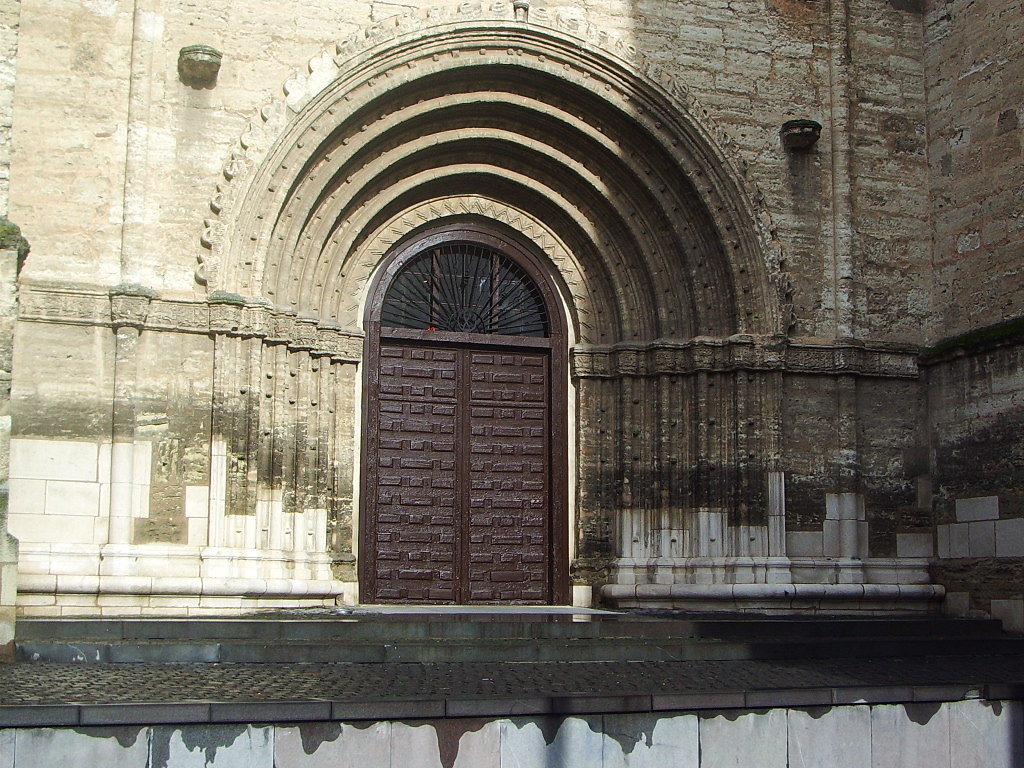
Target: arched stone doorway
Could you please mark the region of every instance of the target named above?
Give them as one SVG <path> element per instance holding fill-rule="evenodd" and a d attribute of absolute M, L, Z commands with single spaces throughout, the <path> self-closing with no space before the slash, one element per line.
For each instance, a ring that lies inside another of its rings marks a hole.
<path fill-rule="evenodd" d="M 394 249 L 372 290 L 368 307 L 364 383 L 364 439 L 361 522 L 360 592 L 362 602 L 554 604 L 568 600 L 565 322 L 561 307 L 538 259 L 524 246 L 478 225 L 452 225 L 428 230 Z"/>

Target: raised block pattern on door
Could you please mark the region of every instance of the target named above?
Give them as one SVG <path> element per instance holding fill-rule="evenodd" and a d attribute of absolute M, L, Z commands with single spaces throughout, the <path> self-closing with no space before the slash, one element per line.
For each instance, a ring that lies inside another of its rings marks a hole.
<path fill-rule="evenodd" d="M 488 602 L 546 603 L 551 599 L 551 535 L 549 458 L 549 354 L 543 353 L 501 352 L 395 344 L 381 344 L 375 418 L 378 432 L 376 463 L 374 599 L 391 602 Z"/>

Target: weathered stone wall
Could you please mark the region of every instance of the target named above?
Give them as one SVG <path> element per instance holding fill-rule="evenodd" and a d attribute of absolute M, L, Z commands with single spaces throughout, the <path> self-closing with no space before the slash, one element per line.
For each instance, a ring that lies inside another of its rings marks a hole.
<path fill-rule="evenodd" d="M 933 553 L 932 489 L 937 492 L 939 533 L 955 522 L 948 499 L 1000 496 L 1000 518 L 1015 518 L 1020 482 L 997 456 L 974 451 L 965 472 L 956 457 L 985 441 L 1016 457 L 1020 383 L 1006 349 L 969 366 L 932 356 L 921 379 L 916 354 L 934 339 L 1018 314 L 1021 104 L 1019 2 L 993 1 L 979 17 L 958 1 L 925 10 L 918 2 L 762 2 L 536 4 L 519 28 L 506 0 L 413 6 L 319 0 L 301 4 L 21 0 L 20 17 L 0 18 L 0 78 L 18 28 L 17 89 L 0 89 L 0 153 L 11 122 L 10 212 L 35 246 L 23 273 L 23 314 L 16 333 L 14 529 L 33 549 L 23 567 L 39 610 L 56 609 L 61 589 L 87 595 L 105 578 L 129 596 L 153 587 L 126 578 L 182 578 L 201 593 L 220 578 L 250 579 L 223 592 L 267 590 L 266 579 L 316 580 L 329 600 L 354 579 L 363 303 L 381 257 L 421 223 L 456 214 L 489 219 L 547 252 L 576 329 L 575 576 L 580 582 L 787 579 L 772 558 L 792 558 L 801 580 L 899 583 Z M 200 42 L 224 53 L 216 79 L 183 83 L 178 50 Z M 784 147 L 779 126 L 794 117 L 819 121 L 822 138 L 802 151 Z M 999 402 L 960 387 L 982 376 L 999 379 Z M 759 559 L 742 578 L 707 563 L 737 557 Z M 470 59 L 496 73 L 485 88 L 459 71 Z M 951 40 L 971 40 L 962 59 L 947 55 Z M 140 545 L 156 558 L 140 566 Z"/>
<path fill-rule="evenodd" d="M 935 299 L 933 340 L 946 338 L 1023 315 L 1024 274 L 1020 269 L 1024 231 L 1024 154 L 1024 38 L 1021 34 L 1022 7 L 1018 0 L 998 0 L 981 4 L 956 0 L 928 3 L 925 31 L 927 43 L 925 65 L 928 76 L 929 171 L 934 225 Z"/>
<path fill-rule="evenodd" d="M 928 83 L 929 173 L 934 231 L 934 321 L 930 337 L 934 345 L 925 357 L 928 392 L 938 561 L 932 567 L 934 578 L 950 590 L 949 608 L 956 613 L 991 612 L 1018 632 L 1024 631 L 1024 593 L 1019 576 L 1019 558 L 1024 556 L 1024 362 L 1022 326 L 1024 285 L 1024 204 L 1024 50 L 1021 3 L 1010 0 L 976 4 L 953 1 L 929 3 L 925 19 Z"/>
<path fill-rule="evenodd" d="M 8 210 L 8 192 L 10 171 L 11 135 L 18 36 L 21 4 L 19 0 L 4 4 L 0 12 L 0 217 L 6 217 Z"/>
<path fill-rule="evenodd" d="M 263 141 L 249 131 L 249 121 L 305 99 L 327 66 L 318 53 L 349 37 L 394 35 L 396 16 L 403 24 L 476 18 L 512 18 L 510 4 L 442 4 L 428 9 L 355 3 L 305 3 L 300 14 L 262 5 L 255 13 L 230 4 L 130 6 L 113 2 L 63 8 L 36 0 L 25 8 L 22 25 L 29 43 L 20 55 L 18 111 L 31 116 L 16 131 L 20 185 L 13 190 L 21 222 L 37 249 L 28 277 L 68 276 L 87 281 L 138 283 L 176 295 L 192 295 L 196 288 L 190 278 L 210 198 L 230 183 L 219 174 L 234 152 L 245 158 L 238 137 Z M 923 94 L 919 13 L 869 3 L 831 11 L 820 5 L 737 3 L 661 6 L 654 12 L 616 1 L 582 9 L 558 2 L 531 9 L 531 23 L 566 31 L 653 72 L 665 73 L 690 93 L 736 163 L 746 167 L 753 187 L 763 191 L 792 281 L 795 335 L 815 337 L 854 336 L 915 340 L 924 314 L 921 268 L 927 258 L 924 184 L 902 184 L 923 173 Z M 177 49 L 192 42 L 207 42 L 225 53 L 215 87 L 193 89 L 178 80 Z M 778 138 L 781 122 L 792 117 L 812 117 L 824 123 L 823 139 L 806 154 L 785 153 Z M 93 166 L 87 175 L 63 160 L 68 152 L 88 155 Z M 854 265 L 855 251 L 871 258 Z"/>
<path fill-rule="evenodd" d="M 13 768 L 59 764 L 72 756 L 84 765 L 114 764 L 131 768 L 181 768 L 201 763 L 210 767 L 244 765 L 254 768 L 358 764 L 371 768 L 383 768 L 397 764 L 418 768 L 494 768 L 498 766 L 555 765 L 565 768 L 589 768 L 593 766 L 682 765 L 704 768 L 725 765 L 757 765 L 766 768 L 803 768 L 822 765 L 844 765 L 856 768 L 930 768 L 937 766 L 1012 768 L 1020 763 L 1021 702 L 974 700 L 963 701 L 744 710 L 502 718 L 248 725 L 244 724 L 0 729 L 0 760 Z"/>
<path fill-rule="evenodd" d="M 933 477 L 938 560 L 931 569 L 937 581 L 946 585 L 951 594 L 950 610 L 961 613 L 979 610 L 997 615 L 1018 632 L 1024 631 L 1024 590 L 1019 571 L 1024 552 L 1024 343 L 1020 322 L 974 332 L 942 347 L 926 359 L 934 473 Z"/>

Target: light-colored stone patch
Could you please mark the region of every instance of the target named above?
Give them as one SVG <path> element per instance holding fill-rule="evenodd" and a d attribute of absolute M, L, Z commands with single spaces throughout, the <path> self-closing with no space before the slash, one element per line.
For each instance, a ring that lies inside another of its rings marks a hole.
<path fill-rule="evenodd" d="M 602 768 L 699 768 L 699 745 L 698 716 L 690 714 L 661 716 L 648 714 L 604 715 L 604 731 Z"/>
<path fill-rule="evenodd" d="M 0 768 L 14 768 L 15 764 L 15 739 L 16 731 L 12 729 L 0 730 Z"/>
<path fill-rule="evenodd" d="M 411 768 L 442 768 L 437 733 L 434 725 L 429 723 L 419 725 L 397 722 L 392 725 L 390 737 L 391 741 L 391 761 L 393 765 L 397 764 Z"/>
<path fill-rule="evenodd" d="M 899 704 L 874 706 L 871 711 L 871 738 L 872 768 L 906 768 L 910 766 L 928 766 L 932 768 L 960 768 L 950 762 L 949 708 L 945 705 L 925 703 L 921 704 Z"/>
<path fill-rule="evenodd" d="M 1000 520 L 995 523 L 996 553 L 996 557 L 1024 557 L 1024 518 L 1007 520 Z"/>
<path fill-rule="evenodd" d="M 872 768 L 870 744 L 871 740 L 870 708 L 866 707 L 834 707 L 823 713 L 791 710 L 788 715 L 788 741 L 789 759 L 788 768 L 816 768 L 823 765 L 832 768 Z"/>
<path fill-rule="evenodd" d="M 954 768 L 1016 768 L 1020 765 L 1024 743 L 1022 736 L 1024 721 L 1021 702 L 985 702 L 978 700 L 966 700 L 948 704 L 949 713 L 950 749 L 949 764 Z"/>
<path fill-rule="evenodd" d="M 12 438 L 10 442 L 11 461 L 10 470 L 11 479 L 28 479 L 61 480 L 84 482 L 96 482 L 98 478 L 98 447 L 96 443 L 79 441 L 40 439 Z"/>
<path fill-rule="evenodd" d="M 348 723 L 311 724 L 303 726 L 277 727 L 275 737 L 275 759 L 278 766 L 301 766 L 305 768 L 333 768 L 346 765 L 358 765 L 367 768 L 391 765 L 391 733 L 392 725 L 389 721 L 355 725 Z"/>
<path fill-rule="evenodd" d="M 986 497 L 962 498 L 956 500 L 955 506 L 957 522 L 971 522 L 985 520 L 997 520 L 999 516 L 999 498 L 995 496 L 984 496 Z"/>
<path fill-rule="evenodd" d="M 700 718 L 700 742 L 701 768 L 787 768 L 787 710 L 770 710 L 764 714 L 752 713 L 722 715 Z"/>
<path fill-rule="evenodd" d="M 552 723 L 547 724 L 547 731 L 541 729 L 537 723 L 505 720 L 501 721 L 501 768 L 535 768 L 540 765 L 549 768 L 589 768 L 602 765 L 603 755 L 603 736 L 583 718 L 568 717 L 556 725 Z M 555 734 L 550 744 L 546 740 L 545 733 L 550 735 L 553 730 Z"/>
<path fill-rule="evenodd" d="M 149 728 L 136 726 L 114 729 L 102 728 L 77 730 L 45 728 L 37 729 L 20 729 L 16 731 L 14 744 L 15 768 L 56 768 L 60 766 L 116 766 L 120 768 L 150 768 L 149 757 Z"/>
<path fill-rule="evenodd" d="M 453 768 L 500 768 L 501 762 L 501 723 L 497 720 L 491 720 L 480 727 L 468 730 L 460 736 L 458 747 L 458 752 Z"/>

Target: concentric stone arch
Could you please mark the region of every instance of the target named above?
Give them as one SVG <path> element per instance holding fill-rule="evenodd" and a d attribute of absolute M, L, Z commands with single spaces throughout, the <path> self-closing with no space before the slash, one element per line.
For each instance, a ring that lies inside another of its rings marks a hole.
<path fill-rule="evenodd" d="M 296 115 L 252 174 L 244 194 L 224 213 L 223 232 L 211 258 L 209 288 L 265 297 L 277 307 L 352 329 L 372 261 L 403 228 L 468 211 L 447 201 L 482 200 L 497 210 L 514 211 L 560 247 L 558 270 L 581 341 L 598 345 L 736 334 L 775 335 L 783 332 L 777 270 L 743 182 L 709 132 L 685 112 L 687 106 L 616 59 L 551 30 L 494 22 L 466 22 L 443 25 L 385 42 L 354 56 L 345 70 Z"/>

